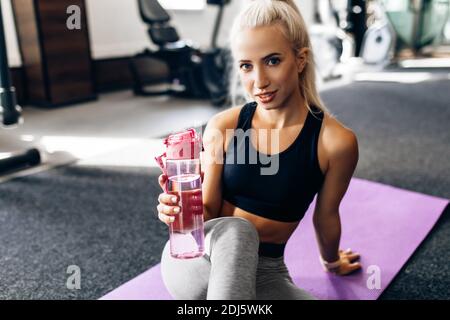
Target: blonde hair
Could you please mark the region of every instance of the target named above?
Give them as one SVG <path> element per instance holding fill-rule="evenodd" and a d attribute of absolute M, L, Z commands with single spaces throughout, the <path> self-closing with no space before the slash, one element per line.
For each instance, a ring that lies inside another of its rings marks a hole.
<path fill-rule="evenodd" d="M 306 102 L 307 107 L 311 113 L 315 113 L 311 109 L 311 105 L 316 106 L 325 113 L 330 113 L 319 96 L 316 86 L 315 63 L 311 44 L 304 20 L 298 8 L 293 0 L 254 0 L 247 5 L 234 20 L 229 39 L 231 45 L 238 34 L 242 29 L 274 25 L 278 24 L 282 26 L 281 30 L 286 38 L 291 42 L 295 52 L 305 47 L 309 49 L 305 66 L 303 70 L 299 75 L 299 89 Z M 237 82 L 237 72 L 235 72 L 235 82 Z M 231 92 L 235 92 L 236 88 L 233 88 Z"/>

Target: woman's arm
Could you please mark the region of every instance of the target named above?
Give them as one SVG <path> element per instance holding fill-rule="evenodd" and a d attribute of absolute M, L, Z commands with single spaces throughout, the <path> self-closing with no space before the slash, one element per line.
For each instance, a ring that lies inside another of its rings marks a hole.
<path fill-rule="evenodd" d="M 341 223 L 339 213 L 339 205 L 347 189 L 358 161 L 358 145 L 356 136 L 351 130 L 341 127 L 339 130 L 335 129 L 332 135 L 328 134 L 328 141 L 326 149 L 328 164 L 328 168 L 325 175 L 324 183 L 318 195 L 313 218 L 313 222 L 315 229 L 319 248 L 322 259 L 328 262 L 334 262 L 340 260 L 341 267 L 334 271 L 340 274 L 345 274 L 360 268 L 359 263 L 350 263 L 359 256 L 350 252 L 345 253 L 339 250 L 339 245 L 341 233 Z M 324 140 L 327 136 L 324 132 Z"/>
<path fill-rule="evenodd" d="M 220 118 L 216 115 L 209 120 L 203 135 L 203 145 L 204 149 L 201 160 L 201 164 L 204 175 L 202 186 L 202 193 L 204 212 L 204 220 L 206 221 L 215 218 L 219 216 L 222 202 L 221 192 L 221 182 L 222 166 L 217 158 L 217 152 L 220 147 L 221 134 L 220 125 Z"/>
<path fill-rule="evenodd" d="M 209 120 L 207 125 L 203 134 L 203 140 L 204 152 L 202 153 L 201 164 L 204 175 L 202 186 L 202 193 L 204 212 L 204 217 L 205 221 L 219 217 L 222 205 L 222 183 L 223 159 L 226 136 L 226 129 L 235 128 L 241 107 L 233 107 L 215 115 Z"/>

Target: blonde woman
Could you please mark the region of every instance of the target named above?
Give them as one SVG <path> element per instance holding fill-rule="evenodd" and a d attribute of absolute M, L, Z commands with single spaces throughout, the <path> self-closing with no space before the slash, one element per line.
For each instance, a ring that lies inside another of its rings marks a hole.
<path fill-rule="evenodd" d="M 315 86 L 315 70 L 311 46 L 303 18 L 293 1 L 256 0 L 251 2 L 237 17 L 231 30 L 230 43 L 241 83 L 252 102 L 223 111 L 210 119 L 204 132 L 203 193 L 206 254 L 200 258 L 181 260 L 170 257 L 167 244 L 163 252 L 161 265 L 163 280 L 169 292 L 177 299 L 315 299 L 309 293 L 294 284 L 284 262 L 284 247 L 317 193 L 317 200 L 313 220 L 322 264 L 326 270 L 337 275 L 346 275 L 362 267 L 356 261 L 360 256 L 350 250 L 339 250 L 341 231 L 339 205 L 346 191 L 358 160 L 358 149 L 356 135 L 330 115 L 320 99 Z M 173 195 L 162 193 L 159 197 L 158 211 L 160 220 L 168 224 L 179 211 L 178 199 L 172 202 Z M 162 187 L 168 177 L 161 175 L 159 181 Z"/>

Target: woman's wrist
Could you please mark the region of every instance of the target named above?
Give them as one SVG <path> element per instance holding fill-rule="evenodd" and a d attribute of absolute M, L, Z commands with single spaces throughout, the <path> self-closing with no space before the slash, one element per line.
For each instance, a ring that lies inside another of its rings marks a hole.
<path fill-rule="evenodd" d="M 319 255 L 319 259 L 325 271 L 331 271 L 335 270 L 339 268 L 341 264 L 341 261 L 339 257 L 336 261 L 334 261 L 330 262 L 323 259 L 321 255 Z"/>

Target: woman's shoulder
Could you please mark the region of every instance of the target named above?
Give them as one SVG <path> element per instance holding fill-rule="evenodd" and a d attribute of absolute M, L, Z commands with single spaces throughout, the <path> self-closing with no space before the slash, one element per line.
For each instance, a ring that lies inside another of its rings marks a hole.
<path fill-rule="evenodd" d="M 353 154 L 358 153 L 358 146 L 357 137 L 353 130 L 341 123 L 335 116 L 325 112 L 320 135 L 321 144 L 329 159 L 339 156 L 348 156 Z"/>
<path fill-rule="evenodd" d="M 229 131 L 227 130 L 232 130 L 237 127 L 239 116 L 243 106 L 233 106 L 218 113 L 211 117 L 208 122 L 204 131 L 203 136 L 203 140 L 205 148 L 210 144 L 220 144 L 222 148 L 225 148 L 228 144 L 230 137 Z"/>
<path fill-rule="evenodd" d="M 234 106 L 224 110 L 216 114 L 209 120 L 206 128 L 212 129 L 219 130 L 224 132 L 227 129 L 232 129 L 236 128 L 241 110 L 242 110 L 243 106 Z"/>

